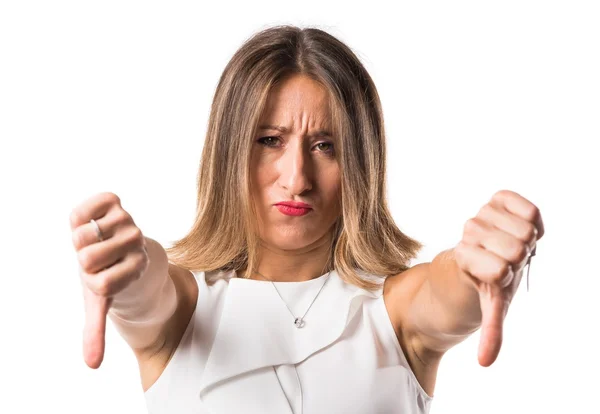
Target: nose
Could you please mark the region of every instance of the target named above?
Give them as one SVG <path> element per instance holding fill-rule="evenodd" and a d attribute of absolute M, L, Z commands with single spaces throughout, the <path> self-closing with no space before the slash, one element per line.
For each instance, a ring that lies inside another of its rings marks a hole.
<path fill-rule="evenodd" d="M 302 142 L 298 142 L 290 143 L 287 147 L 284 156 L 280 158 L 279 169 L 279 181 L 281 186 L 292 196 L 300 195 L 312 189 L 312 160 L 305 152 Z"/>

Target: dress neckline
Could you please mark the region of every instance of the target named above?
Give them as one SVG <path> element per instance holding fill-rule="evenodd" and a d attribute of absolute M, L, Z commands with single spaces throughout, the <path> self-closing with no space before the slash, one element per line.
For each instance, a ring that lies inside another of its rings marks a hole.
<path fill-rule="evenodd" d="M 303 281 L 274 281 L 272 282 L 278 286 L 291 286 L 289 287 L 298 286 L 311 286 L 320 282 L 323 282 L 326 277 L 331 273 L 331 277 L 335 273 L 335 269 L 330 272 L 327 272 L 315 278 L 309 280 Z M 266 280 L 262 280 L 250 279 L 237 276 L 237 272 L 234 271 L 234 276 L 228 282 L 237 281 L 243 283 L 270 284 L 271 281 Z"/>

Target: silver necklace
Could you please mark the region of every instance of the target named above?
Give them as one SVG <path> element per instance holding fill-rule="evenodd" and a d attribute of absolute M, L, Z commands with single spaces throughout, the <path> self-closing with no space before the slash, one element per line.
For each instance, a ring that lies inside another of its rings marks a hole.
<path fill-rule="evenodd" d="M 287 308 L 290 313 L 294 319 L 294 324 L 297 328 L 301 328 L 305 326 L 304 318 L 321 292 L 328 280 L 331 273 L 331 271 L 328 273 L 321 287 L 315 296 L 305 312 L 301 317 L 296 317 L 280 293 L 275 284 L 272 280 L 266 277 L 259 272 L 255 270 L 253 271 L 265 279 L 270 282 L 275 289 L 280 298 Z"/>

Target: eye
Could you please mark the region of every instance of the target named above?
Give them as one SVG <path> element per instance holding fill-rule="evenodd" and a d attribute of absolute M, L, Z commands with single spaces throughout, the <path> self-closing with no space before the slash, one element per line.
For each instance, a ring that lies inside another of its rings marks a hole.
<path fill-rule="evenodd" d="M 266 137 L 262 137 L 256 141 L 263 145 L 269 147 L 274 147 L 277 145 L 277 141 L 279 141 L 279 137 L 273 136 L 270 136 Z"/>
<path fill-rule="evenodd" d="M 320 142 L 322 143 L 318 143 L 315 147 L 316 148 L 321 152 L 323 152 L 329 154 L 333 152 L 333 144 L 328 142 Z"/>

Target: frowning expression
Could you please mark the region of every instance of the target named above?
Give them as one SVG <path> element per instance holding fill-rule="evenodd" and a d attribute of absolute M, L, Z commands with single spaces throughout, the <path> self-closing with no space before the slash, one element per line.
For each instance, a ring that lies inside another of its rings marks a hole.
<path fill-rule="evenodd" d="M 256 209 L 261 241 L 274 248 L 285 250 L 305 249 L 327 238 L 333 225 L 340 214 L 340 169 L 336 153 L 336 138 L 332 137 L 328 91 L 319 83 L 306 76 L 295 74 L 284 79 L 271 90 L 254 139 L 251 160 L 251 189 L 253 201 Z"/>

